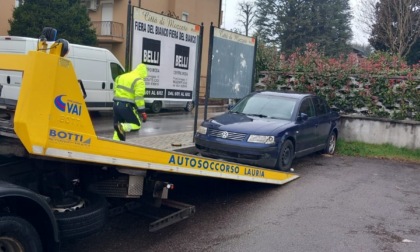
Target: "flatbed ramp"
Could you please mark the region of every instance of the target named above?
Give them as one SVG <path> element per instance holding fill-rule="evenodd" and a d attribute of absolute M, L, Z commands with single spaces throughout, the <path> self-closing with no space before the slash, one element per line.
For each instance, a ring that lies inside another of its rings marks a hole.
<path fill-rule="evenodd" d="M 24 72 L 22 84 L 14 118 L 14 131 L 28 152 L 34 155 L 124 167 L 133 169 L 158 171 L 172 173 L 228 179 L 275 184 L 284 184 L 299 177 L 295 174 L 219 160 L 211 159 L 173 151 L 167 151 L 125 142 L 120 142 L 97 136 L 87 109 L 80 86 L 70 61 L 55 54 L 50 54 L 42 52 L 30 52 L 26 55 L 0 55 L 0 69 Z"/>

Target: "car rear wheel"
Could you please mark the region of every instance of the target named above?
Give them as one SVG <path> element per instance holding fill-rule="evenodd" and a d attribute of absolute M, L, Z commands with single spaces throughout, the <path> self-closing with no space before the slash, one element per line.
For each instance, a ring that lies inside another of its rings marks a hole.
<path fill-rule="evenodd" d="M 289 140 L 286 140 L 282 145 L 280 150 L 278 158 L 276 167 L 278 170 L 285 171 L 289 171 L 293 160 L 294 158 L 294 147 L 293 143 Z"/>
<path fill-rule="evenodd" d="M 333 155 L 335 153 L 337 138 L 335 132 L 331 132 L 328 138 L 327 143 L 323 151 L 324 155 L 325 154 Z"/>

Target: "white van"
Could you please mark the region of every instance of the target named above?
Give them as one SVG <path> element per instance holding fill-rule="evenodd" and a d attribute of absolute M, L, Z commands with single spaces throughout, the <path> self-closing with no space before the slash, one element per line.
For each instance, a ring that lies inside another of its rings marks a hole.
<path fill-rule="evenodd" d="M 118 60 L 109 50 L 102 48 L 86 46 L 74 44 L 69 44 L 69 52 L 65 57 L 72 61 L 78 80 L 82 82 L 87 95 L 85 99 L 89 111 L 112 110 L 113 102 L 113 89 L 115 77 L 125 72 L 124 69 Z M 0 70 L 0 106 L 4 106 L 7 108 L 13 109 L 16 105 L 19 93 L 22 76 L 22 72 Z M 32 38 L 12 36 L 0 36 L 0 53 L 15 54 L 25 54 L 29 51 L 37 50 L 38 43 L 38 39 Z"/>

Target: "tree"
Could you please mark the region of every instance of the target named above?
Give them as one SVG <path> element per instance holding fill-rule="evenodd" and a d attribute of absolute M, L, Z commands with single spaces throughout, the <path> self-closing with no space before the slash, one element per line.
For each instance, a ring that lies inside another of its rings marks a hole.
<path fill-rule="evenodd" d="M 58 38 L 63 38 L 67 40 L 71 43 L 87 45 L 96 45 L 96 31 L 91 27 L 91 23 L 85 7 L 81 5 L 79 0 L 25 0 L 23 4 L 16 8 L 13 13 L 13 19 L 9 20 L 10 26 L 9 35 L 31 37 L 37 38 L 40 36 L 41 32 L 44 27 L 52 27 L 58 30 Z"/>
<path fill-rule="evenodd" d="M 254 26 L 255 12 L 255 8 L 252 2 L 250 1 L 242 1 L 238 3 L 238 7 L 239 17 L 237 21 L 245 30 L 245 35 L 248 36 L 249 34 L 250 29 Z"/>
<path fill-rule="evenodd" d="M 411 51 L 414 44 L 418 42 L 420 31 L 420 0 L 381 0 L 378 2 L 368 2 L 371 6 L 372 15 L 373 19 L 370 24 L 371 31 L 369 39 L 369 43 L 377 50 L 383 51 L 387 51 L 404 58 L 413 58 L 417 52 Z"/>
<path fill-rule="evenodd" d="M 256 72 L 258 73 L 261 71 L 278 71 L 280 68 L 280 60 L 281 56 L 276 47 L 273 47 L 268 45 L 262 41 L 258 41 L 260 42 L 257 44 L 256 63 Z"/>
<path fill-rule="evenodd" d="M 255 23 L 257 31 L 258 37 L 269 45 L 279 47 L 280 45 L 280 34 L 281 26 L 278 18 L 280 9 L 279 8 L 278 0 L 256 0 L 255 4 L 256 6 L 256 18 Z"/>
<path fill-rule="evenodd" d="M 347 53 L 349 50 L 349 44 L 352 34 L 350 25 L 351 17 L 350 7 L 347 0 L 319 0 L 315 1 L 311 0 L 257 0 L 257 30 L 265 40 L 275 43 L 281 48 L 282 52 L 289 54 L 293 52 L 297 48 L 304 48 L 307 43 L 313 43 L 317 44 L 324 49 L 326 55 L 337 56 L 341 53 Z"/>

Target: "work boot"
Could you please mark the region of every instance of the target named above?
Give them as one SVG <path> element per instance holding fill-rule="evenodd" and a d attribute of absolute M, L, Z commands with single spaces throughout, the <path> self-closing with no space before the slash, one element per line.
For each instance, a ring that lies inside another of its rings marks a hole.
<path fill-rule="evenodd" d="M 121 123 L 117 123 L 115 124 L 114 125 L 114 129 L 116 132 L 118 136 L 118 137 L 121 141 L 125 141 L 126 139 L 125 132 Z"/>

